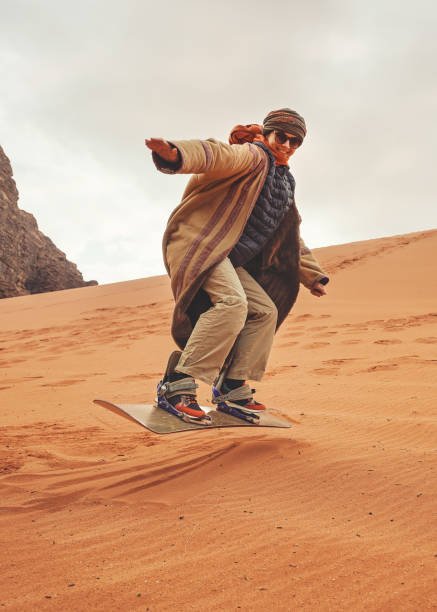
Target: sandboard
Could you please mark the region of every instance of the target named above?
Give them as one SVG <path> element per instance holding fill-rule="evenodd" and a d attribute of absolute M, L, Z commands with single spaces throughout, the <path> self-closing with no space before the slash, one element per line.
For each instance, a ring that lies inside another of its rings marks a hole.
<path fill-rule="evenodd" d="M 249 427 L 256 428 L 261 427 L 290 428 L 291 424 L 268 413 L 260 415 L 259 423 L 253 424 L 227 414 L 219 412 L 212 408 L 202 406 L 203 410 L 211 417 L 211 425 L 190 422 L 186 422 L 176 416 L 170 414 L 162 409 L 150 404 L 115 404 L 105 400 L 95 399 L 94 403 L 103 407 L 122 417 L 140 424 L 153 432 L 161 434 L 182 432 L 184 431 L 201 429 L 206 430 L 213 428 L 232 427 Z"/>

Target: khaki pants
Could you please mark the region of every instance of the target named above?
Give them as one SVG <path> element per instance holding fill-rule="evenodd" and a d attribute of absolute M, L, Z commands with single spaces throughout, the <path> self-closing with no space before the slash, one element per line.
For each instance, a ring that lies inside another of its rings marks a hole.
<path fill-rule="evenodd" d="M 243 267 L 234 268 L 228 257 L 213 269 L 203 285 L 203 289 L 208 293 L 213 306 L 199 317 L 178 364 L 176 370 L 210 384 L 216 379 L 231 349 L 235 343 L 234 357 L 227 376 L 234 379 L 259 381 L 263 376 L 273 341 L 277 320 L 277 310 L 275 304 L 261 287 Z"/>

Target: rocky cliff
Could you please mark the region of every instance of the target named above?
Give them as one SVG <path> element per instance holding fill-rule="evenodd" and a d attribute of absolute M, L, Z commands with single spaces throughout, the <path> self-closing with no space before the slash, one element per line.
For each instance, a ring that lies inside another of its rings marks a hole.
<path fill-rule="evenodd" d="M 18 193 L 14 179 L 10 162 L 0 146 L 0 298 L 53 291 L 97 284 L 96 280 L 85 282 L 76 265 L 68 261 L 64 253 L 57 248 L 49 238 L 39 231 L 36 221 L 32 215 L 18 208 Z"/>

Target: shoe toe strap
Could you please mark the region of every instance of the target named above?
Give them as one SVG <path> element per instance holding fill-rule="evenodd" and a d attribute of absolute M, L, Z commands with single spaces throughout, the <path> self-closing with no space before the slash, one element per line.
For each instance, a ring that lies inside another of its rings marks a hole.
<path fill-rule="evenodd" d="M 191 391 L 195 396 L 195 391 L 199 385 L 195 383 L 194 379 L 188 377 L 177 381 L 164 383 L 164 392 L 166 397 L 169 398 L 181 394 L 190 394 Z"/>
<path fill-rule="evenodd" d="M 229 401 L 233 401 L 251 399 L 253 391 L 249 385 L 245 384 L 241 386 L 215 398 L 215 403 Z"/>

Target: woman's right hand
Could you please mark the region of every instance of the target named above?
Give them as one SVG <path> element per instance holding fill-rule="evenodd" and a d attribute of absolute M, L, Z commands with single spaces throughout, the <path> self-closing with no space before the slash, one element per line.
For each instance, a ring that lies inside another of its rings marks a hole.
<path fill-rule="evenodd" d="M 169 162 L 176 162 L 178 159 L 178 149 L 169 143 L 165 140 L 161 138 L 152 138 L 148 139 L 145 139 L 145 143 L 148 148 L 154 152 L 160 157 L 165 160 Z"/>

